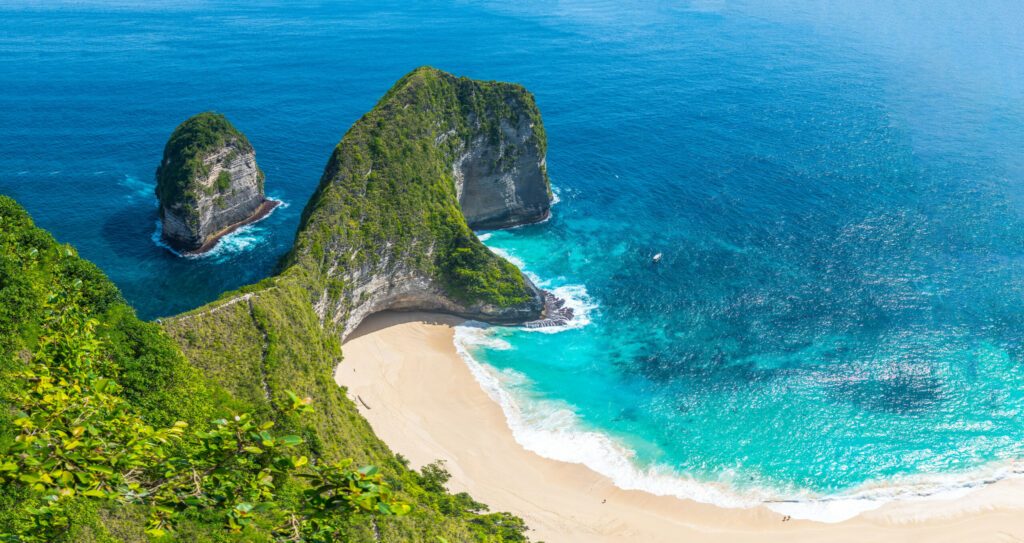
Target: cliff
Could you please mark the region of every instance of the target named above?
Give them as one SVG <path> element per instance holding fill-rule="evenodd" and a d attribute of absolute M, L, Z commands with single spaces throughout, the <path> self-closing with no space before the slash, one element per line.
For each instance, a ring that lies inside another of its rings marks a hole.
<path fill-rule="evenodd" d="M 274 435 L 299 435 L 306 441 L 296 453 L 324 463 L 352 457 L 358 466 L 371 464 L 377 467 L 413 511 L 402 518 L 349 512 L 342 534 L 332 540 L 356 543 L 386 542 L 525 543 L 523 521 L 505 513 L 490 513 L 467 495 L 445 492 L 443 471 L 413 471 L 379 439 L 330 376 L 341 356 L 339 339 L 319 326 L 302 289 L 256 286 L 170 324 L 173 340 L 158 324 L 139 321 L 116 288 L 99 269 L 34 225 L 26 212 L 12 200 L 0 194 L 0 451 L 1 465 L 11 458 L 9 450 L 19 433 L 35 433 L 22 419 L 28 406 L 13 399 L 33 392 L 45 377 L 67 374 L 66 366 L 80 367 L 85 359 L 102 374 L 92 380 L 91 394 L 103 399 L 100 405 L 72 405 L 72 415 L 33 412 L 32 421 L 107 418 L 86 433 L 102 441 L 104 428 L 138 417 L 156 429 L 183 420 L 198 435 L 212 427 L 211 420 L 249 412 L 256 420 L 274 422 Z M 291 531 L 282 536 L 278 529 L 291 521 L 281 513 L 304 499 L 305 480 L 297 477 L 273 480 L 278 496 L 273 506 L 252 511 L 250 525 L 230 530 L 227 525 L 232 505 L 183 506 L 173 531 L 157 538 L 146 532 L 153 520 L 169 513 L 151 506 L 108 499 L 89 485 L 91 469 L 109 473 L 114 458 L 85 454 L 66 438 L 63 446 L 38 450 L 57 462 L 75 456 L 76 479 L 56 477 L 42 481 L 0 468 L 0 538 L 22 541 L 132 543 L 150 542 L 245 543 L 293 540 Z M 288 412 L 289 391 L 313 398 L 314 412 L 307 417 Z M 125 476 L 138 481 L 144 471 L 159 480 L 163 467 L 136 463 Z M 44 497 L 58 484 L 88 491 L 62 493 L 59 503 Z M 42 405 L 68 406 L 37 393 Z M 173 454 L 185 456 L 191 450 L 176 442 Z M 61 349 L 43 347 L 54 338 L 63 338 Z M 69 303 L 82 313 L 60 314 Z M 82 327 L 94 327 L 95 337 L 83 336 Z M 59 427 L 65 437 L 81 430 Z M 257 475 L 263 466 L 256 464 L 248 468 Z M 82 383 L 64 385 L 82 391 Z"/>
<path fill-rule="evenodd" d="M 357 465 L 374 464 L 413 510 L 407 517 L 370 517 L 354 512 L 339 540 L 357 542 L 526 542 L 523 521 L 505 513 L 490 513 L 466 494 L 447 494 L 442 470 L 413 471 L 380 441 L 332 376 L 342 357 L 342 341 L 368 313 L 388 309 L 439 310 L 493 322 L 525 322 L 545 314 L 543 296 L 517 268 L 481 245 L 469 225 L 513 225 L 542 219 L 548 214 L 544 129 L 531 95 L 518 85 L 458 78 L 430 68 L 420 68 L 403 78 L 346 133 L 329 160 L 316 192 L 305 209 L 293 250 L 282 260 L 278 275 L 222 296 L 219 300 L 157 324 L 139 322 L 104 275 L 34 227 L 21 209 L 0 196 L 0 396 L 0 403 L 25 384 L 16 377 L 41 337 L 55 287 L 74 296 L 98 326 L 101 346 L 79 342 L 91 349 L 101 349 L 111 379 L 120 385 L 118 398 L 150 424 L 161 425 L 180 419 L 201 431 L 211 418 L 245 412 L 262 421 L 273 421 L 275 434 L 302 436 L 302 453 L 318 465 L 352 457 Z M 197 227 L 189 245 L 210 232 L 201 229 L 215 196 L 205 192 L 213 176 L 227 170 L 233 181 L 237 160 L 248 173 L 256 171 L 247 141 L 221 117 L 203 114 L 198 122 L 175 131 L 158 174 L 162 213 Z M 60 541 L 146 541 L 147 516 L 161 511 L 94 500 L 81 493 L 69 498 L 74 516 Z M 252 510 L 253 523 L 237 534 L 224 530 L 224 511 L 204 510 L 187 515 L 170 541 L 272 541 L 274 528 L 290 521 L 279 512 L 304 497 L 305 480 L 282 481 L 280 506 Z M 25 524 L 28 507 L 38 507 L 26 485 L 0 487 L 0 532 Z M 0 450 L 16 430 L 13 405 L 0 410 Z M 291 392 L 311 399 L 315 411 L 298 419 L 290 410 Z"/>
<path fill-rule="evenodd" d="M 313 291 L 313 304 L 321 320 L 346 335 L 369 313 L 391 309 L 434 310 L 494 323 L 519 323 L 540 318 L 544 309 L 543 295 L 518 269 L 480 244 L 470 226 L 526 224 L 548 216 L 550 188 L 545 168 L 546 137 L 534 99 L 521 85 L 476 81 L 423 66 L 400 79 L 371 110 L 352 126 L 330 157 L 317 192 L 306 207 L 295 245 L 283 266 L 296 269 Z"/>
<path fill-rule="evenodd" d="M 162 161 L 156 172 L 157 183 L 156 192 L 159 200 L 163 239 L 174 249 L 187 253 L 200 253 L 212 248 L 221 236 L 266 214 L 274 205 L 264 197 L 264 174 L 257 166 L 253 146 L 225 117 L 217 113 L 205 112 L 191 117 L 175 129 L 165 147 Z"/>
<path fill-rule="evenodd" d="M 317 190 L 305 208 L 293 249 L 282 261 L 278 275 L 222 296 L 219 300 L 185 314 L 163 320 L 164 329 L 178 344 L 189 361 L 263 416 L 278 418 L 288 401 L 285 390 L 312 397 L 317 408 L 303 434 L 309 438 L 314 456 L 326 458 L 353 457 L 358 462 L 373 462 L 400 470 L 384 444 L 367 438 L 368 425 L 332 377 L 342 358 L 342 341 L 369 313 L 389 309 L 439 310 L 489 322 L 525 322 L 545 315 L 543 295 L 515 266 L 490 252 L 474 235 L 463 213 L 467 185 L 475 189 L 501 178 L 508 205 L 488 208 L 489 218 L 511 225 L 546 217 L 548 204 L 524 205 L 549 190 L 544 164 L 545 135 L 533 97 L 521 86 L 459 78 L 431 68 L 419 68 L 399 80 L 374 107 L 350 128 L 330 156 Z M 477 516 L 468 524 L 438 526 L 436 517 L 419 517 L 416 508 L 412 518 L 377 523 L 378 534 L 353 536 L 352 541 L 435 541 L 440 532 L 447 541 L 525 541 L 521 520 L 498 514 Z M 482 156 L 517 156 L 486 170 L 496 175 L 479 176 L 467 166 L 480 163 Z M 517 178 L 524 170 L 537 186 Z M 463 189 L 456 188 L 459 174 Z"/>
<path fill-rule="evenodd" d="M 467 113 L 466 123 L 474 129 L 475 135 L 459 142 L 452 173 L 460 207 L 469 226 L 474 229 L 499 229 L 541 221 L 547 218 L 550 212 L 551 193 L 546 171 L 546 144 L 539 114 L 531 95 L 516 86 L 506 85 L 498 87 L 504 95 L 502 100 L 507 108 L 498 112 L 488 109 L 478 112 L 471 108 Z M 489 126 L 482 120 L 491 117 Z M 470 86 L 482 85 L 471 81 Z M 458 81 L 459 85 L 468 85 L 463 81 Z M 474 89 L 470 97 L 478 92 Z"/>

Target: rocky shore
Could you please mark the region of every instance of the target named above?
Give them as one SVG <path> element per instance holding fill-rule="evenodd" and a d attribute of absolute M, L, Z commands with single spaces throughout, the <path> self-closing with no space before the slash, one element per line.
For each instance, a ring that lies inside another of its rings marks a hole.
<path fill-rule="evenodd" d="M 255 223 L 267 217 L 276 207 L 282 203 L 278 200 L 269 199 L 265 199 L 257 208 L 255 212 L 250 216 L 236 223 L 230 225 L 215 233 L 208 236 L 203 244 L 198 248 L 192 251 L 186 251 L 181 254 L 192 256 L 193 255 L 200 255 L 213 249 L 220 240 L 224 237 L 247 225 Z"/>
<path fill-rule="evenodd" d="M 564 326 L 570 323 L 573 319 L 575 315 L 574 309 L 566 305 L 566 301 L 549 292 L 544 292 L 544 302 L 545 308 L 543 318 L 537 320 L 524 323 L 523 326 L 527 328 L 543 328 Z"/>

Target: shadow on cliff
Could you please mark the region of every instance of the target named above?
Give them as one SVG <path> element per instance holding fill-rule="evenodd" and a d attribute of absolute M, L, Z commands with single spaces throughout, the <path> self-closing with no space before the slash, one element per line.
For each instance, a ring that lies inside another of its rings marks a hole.
<path fill-rule="evenodd" d="M 407 312 L 397 311 L 382 311 L 368 316 L 360 323 L 358 327 L 345 338 L 345 342 L 395 326 L 413 322 L 418 322 L 433 325 L 439 325 L 454 327 L 466 323 L 467 319 L 449 315 L 414 311 Z"/>

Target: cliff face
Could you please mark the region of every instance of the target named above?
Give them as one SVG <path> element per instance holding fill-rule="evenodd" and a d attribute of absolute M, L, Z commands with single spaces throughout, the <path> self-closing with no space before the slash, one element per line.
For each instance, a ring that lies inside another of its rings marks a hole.
<path fill-rule="evenodd" d="M 315 454 L 326 460 L 351 457 L 360 463 L 376 463 L 397 474 L 405 469 L 375 436 L 331 376 L 342 359 L 342 340 L 369 314 L 384 310 L 437 310 L 496 323 L 524 323 L 545 315 L 544 295 L 515 266 L 489 251 L 474 235 L 463 212 L 474 218 L 473 224 L 517 224 L 541 219 L 547 214 L 548 181 L 542 165 L 546 138 L 532 97 L 522 86 L 460 78 L 429 68 L 419 68 L 398 81 L 370 112 L 357 121 L 335 148 L 315 193 L 305 208 L 293 250 L 282 260 L 279 274 L 188 313 L 161 321 L 164 329 L 177 342 L 189 360 L 237 398 L 244 399 L 278 420 L 288 418 L 277 410 L 289 403 L 285 391 L 312 397 L 317 407 L 308 426 L 299 432 L 315 445 Z M 459 541 L 523 541 L 519 531 L 507 528 L 522 523 L 501 513 L 472 517 L 474 536 L 450 512 L 438 516 L 423 505 L 407 518 L 378 522 L 373 530 L 346 538 L 352 542 Z M 501 198 L 482 198 L 490 182 Z M 487 165 L 505 156 L 503 165 Z"/>
<path fill-rule="evenodd" d="M 508 96 L 511 115 L 503 115 L 495 120 L 496 126 L 490 131 L 471 138 L 453 165 L 453 175 L 459 202 L 468 225 L 475 229 L 497 229 L 540 221 L 548 218 L 550 207 L 550 190 L 546 171 L 545 144 L 539 113 L 530 95 L 513 93 Z M 473 113 L 468 120 L 470 125 L 478 127 L 483 124 Z"/>
<path fill-rule="evenodd" d="M 305 210 L 295 247 L 285 261 L 312 284 L 315 309 L 324 323 L 338 328 L 346 336 L 367 314 L 388 309 L 438 310 L 488 322 L 517 323 L 540 318 L 545 308 L 542 294 L 516 267 L 492 253 L 477 240 L 470 227 L 510 226 L 538 221 L 548 216 L 550 189 L 544 165 L 546 139 L 533 96 L 520 85 L 470 80 L 425 67 L 407 74 L 342 139 L 330 159 L 316 194 Z"/>
<path fill-rule="evenodd" d="M 165 148 L 162 162 L 157 171 L 157 195 L 159 199 L 163 238 L 172 247 L 183 252 L 201 252 L 210 248 L 225 231 L 255 217 L 261 210 L 266 200 L 263 191 L 263 173 L 257 167 L 254 150 L 248 140 L 221 115 L 207 112 L 192 117 L 176 128 Z"/>

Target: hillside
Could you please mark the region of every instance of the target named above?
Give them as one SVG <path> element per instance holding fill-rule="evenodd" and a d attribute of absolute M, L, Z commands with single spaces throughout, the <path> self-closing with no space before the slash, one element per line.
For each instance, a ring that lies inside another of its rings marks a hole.
<path fill-rule="evenodd" d="M 407 75 L 349 130 L 331 157 L 317 192 L 306 207 L 293 251 L 283 261 L 279 275 L 227 294 L 211 304 L 155 324 L 139 322 L 104 275 L 34 226 L 13 201 L 2 199 L 4 303 L 0 309 L 6 399 L 24 386 L 18 372 L 49 327 L 72 326 L 48 317 L 47 300 L 57 290 L 73 293 L 82 312 L 96 320 L 102 358 L 133 416 L 155 427 L 185 420 L 191 429 L 206 429 L 214 417 L 247 413 L 256 421 L 273 421 L 275 435 L 295 436 L 296 452 L 309 457 L 307 470 L 351 458 L 355 465 L 376 465 L 395 502 L 412 506 L 408 515 L 347 513 L 338 532 L 344 541 L 524 542 L 522 521 L 507 514 L 490 514 L 467 495 L 448 495 L 443 486 L 447 474 L 436 465 L 415 473 L 379 440 L 331 376 L 342 357 L 342 340 L 366 314 L 386 309 L 438 310 L 494 322 L 524 322 L 544 315 L 542 293 L 511 264 L 492 253 L 477 240 L 462 213 L 460 197 L 479 182 L 502 182 L 510 203 L 505 212 L 489 208 L 489 219 L 511 224 L 543 219 L 548 212 L 543 129 L 531 95 L 517 85 L 473 81 L 424 67 Z M 184 508 L 174 530 L 156 539 L 186 541 L 272 541 L 288 508 L 303 508 L 305 484 L 288 472 L 278 473 L 273 508 L 246 509 L 244 530 L 224 530 L 224 504 Z M 115 507 L 111 501 L 67 496 L 70 531 L 62 532 L 63 541 L 141 541 L 150 506 Z M 31 483 L 4 485 L 0 533 L 23 526 L 34 497 Z M 2 443 L 8 447 L 16 431 L 17 406 L 9 405 L 0 421 Z M 459 166 L 472 154 L 499 158 L 479 176 Z M 533 184 L 504 183 L 533 167 Z M 313 411 L 296 413 L 296 398 L 309 398 Z"/>

